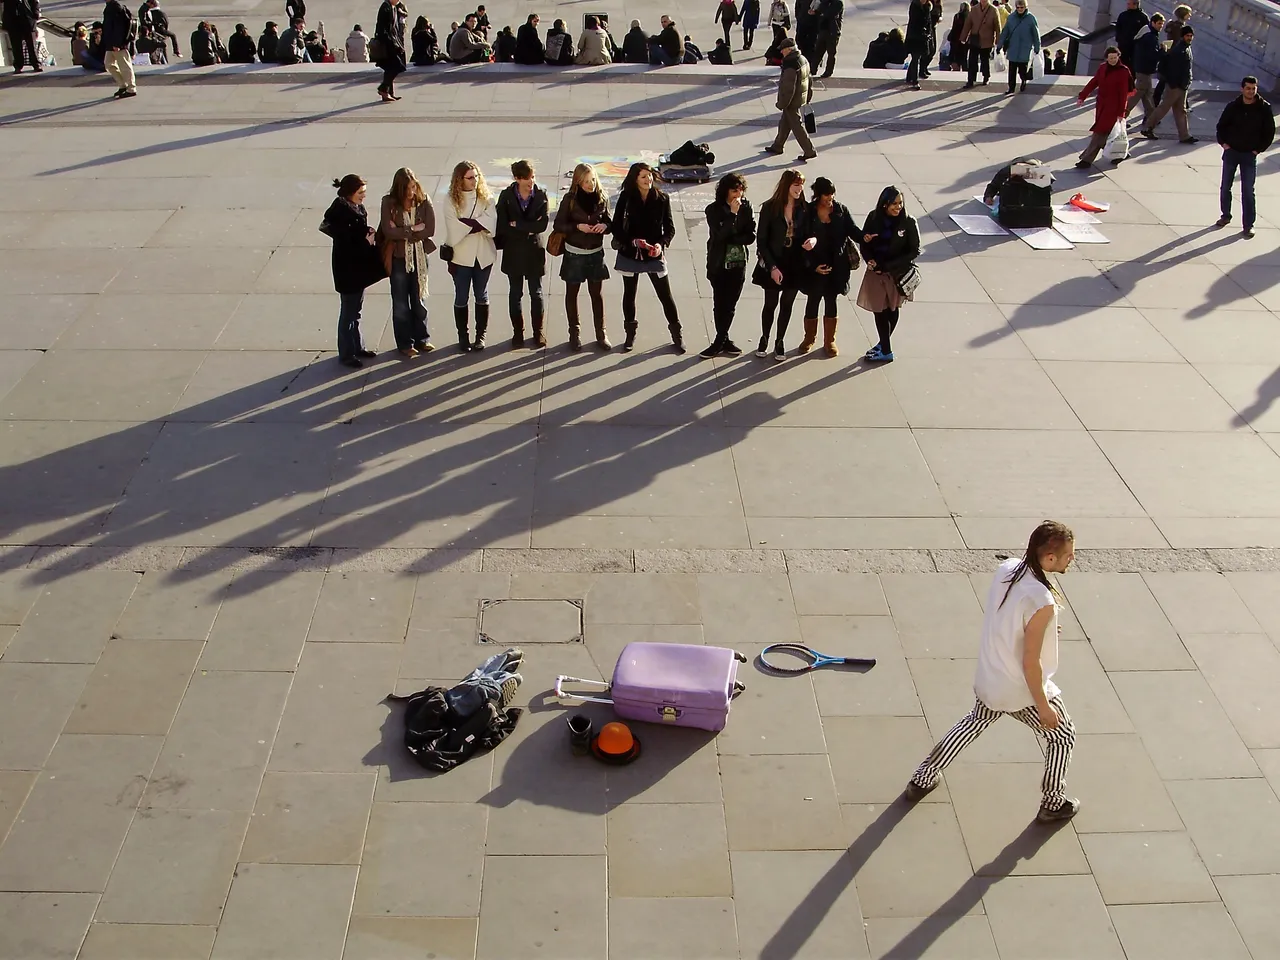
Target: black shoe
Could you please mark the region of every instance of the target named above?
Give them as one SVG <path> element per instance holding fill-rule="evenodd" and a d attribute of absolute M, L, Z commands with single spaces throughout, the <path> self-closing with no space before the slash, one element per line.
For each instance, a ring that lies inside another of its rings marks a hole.
<path fill-rule="evenodd" d="M 920 79 L 925 79 L 931 76 L 931 71 L 924 70 L 922 69 L 919 74 Z"/>
<path fill-rule="evenodd" d="M 784 148 L 781 147 L 775 148 L 772 146 L 764 148 L 764 152 L 775 155 L 780 155 L 784 152 Z"/>
<path fill-rule="evenodd" d="M 926 787 L 921 786 L 913 781 L 909 781 L 903 793 L 904 798 L 910 803 L 917 803 L 934 790 L 937 788 L 937 782 L 930 786 Z"/>
<path fill-rule="evenodd" d="M 339 362 L 344 366 L 355 369 L 358 369 L 364 367 L 362 361 L 356 357 L 352 356 L 353 357 L 340 358 Z"/>
<path fill-rule="evenodd" d="M 1076 799 L 1066 799 L 1055 810 L 1042 806 L 1039 811 L 1036 818 L 1040 823 L 1064 822 L 1073 818 L 1078 812 L 1080 808 L 1080 802 Z"/>
<path fill-rule="evenodd" d="M 772 356 L 775 362 L 784 362 L 787 358 L 783 344 L 780 342 L 776 344 L 774 352 Z"/>
<path fill-rule="evenodd" d="M 483 334 L 478 334 L 471 345 L 471 352 L 481 352 L 485 349 L 487 345 L 485 337 Z"/>
<path fill-rule="evenodd" d="M 759 358 L 763 359 L 769 357 L 768 341 L 768 337 L 762 337 L 758 345 L 755 355 Z"/>
<path fill-rule="evenodd" d="M 1189 137 L 1181 139 L 1179 142 L 1183 144 L 1189 145 L 1194 144 L 1199 142 L 1199 138 L 1193 136 L 1189 136 Z"/>
<path fill-rule="evenodd" d="M 1091 162 L 1082 160 L 1078 160 L 1074 166 L 1078 169 L 1086 169 L 1092 166 Z"/>
<path fill-rule="evenodd" d="M 113 95 L 114 98 L 119 99 L 125 92 L 127 88 L 119 88 Z"/>
<path fill-rule="evenodd" d="M 1144 138 L 1150 140 L 1155 140 L 1160 139 L 1152 130 L 1142 129 L 1138 133 Z"/>
<path fill-rule="evenodd" d="M 725 351 L 725 346 L 724 342 L 717 338 L 702 351 L 700 352 L 700 356 L 704 358 L 711 358 L 719 355 Z"/>
<path fill-rule="evenodd" d="M 741 356 L 743 350 L 731 340 L 726 340 L 723 346 L 722 352 L 728 356 L 734 357 Z"/>
<path fill-rule="evenodd" d="M 1232 222 L 1232 216 L 1229 214 L 1224 214 L 1216 221 L 1215 226 L 1218 228 L 1224 228 Z"/>
<path fill-rule="evenodd" d="M 128 98 L 135 97 L 138 95 L 136 90 L 125 90 L 119 94 L 119 98 L 123 99 Z"/>
<path fill-rule="evenodd" d="M 361 358 L 372 359 L 377 357 L 377 352 L 372 350 L 364 349 L 356 351 L 356 356 Z"/>
<path fill-rule="evenodd" d="M 966 90 L 975 88 L 976 84 L 973 82 L 968 82 L 963 85 L 962 89 L 966 89 Z"/>
<path fill-rule="evenodd" d="M 915 91 L 919 91 L 923 89 L 919 83 L 909 84 L 909 89 Z"/>
<path fill-rule="evenodd" d="M 1256 235 L 1252 226 L 1243 228 L 1242 233 L 1243 238 L 1248 239 L 1253 239 Z"/>
<path fill-rule="evenodd" d="M 985 86 L 989 85 L 990 81 L 990 77 L 984 77 L 983 82 L 982 80 L 982 85 Z"/>
<path fill-rule="evenodd" d="M 681 339 L 675 339 L 672 344 L 673 352 L 679 355 L 684 355 L 687 351 Z"/>
<path fill-rule="evenodd" d="M 624 343 L 620 349 L 624 352 L 632 352 L 635 348 L 637 332 L 634 328 L 626 331 Z"/>

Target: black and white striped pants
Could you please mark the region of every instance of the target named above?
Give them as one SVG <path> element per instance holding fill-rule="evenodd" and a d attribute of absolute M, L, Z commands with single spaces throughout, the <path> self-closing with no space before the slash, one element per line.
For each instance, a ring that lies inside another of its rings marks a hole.
<path fill-rule="evenodd" d="M 1060 718 L 1058 727 L 1050 729 L 1043 725 L 1034 706 L 1010 713 L 993 710 L 977 699 L 973 710 L 956 724 L 936 745 L 910 778 L 919 786 L 927 788 L 934 784 L 947 766 L 970 744 L 1003 716 L 1012 716 L 1033 730 L 1046 741 L 1046 762 L 1042 783 L 1043 805 L 1054 810 L 1066 799 L 1065 789 L 1067 772 L 1075 739 L 1075 728 L 1059 696 L 1048 701 Z"/>

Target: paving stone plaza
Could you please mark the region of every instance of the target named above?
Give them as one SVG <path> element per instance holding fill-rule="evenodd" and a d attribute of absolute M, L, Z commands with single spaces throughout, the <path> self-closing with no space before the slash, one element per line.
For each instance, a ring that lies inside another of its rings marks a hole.
<path fill-rule="evenodd" d="M 450 281 L 433 256 L 429 308 L 437 352 L 409 363 L 394 354 L 385 282 L 366 298 L 364 336 L 385 353 L 358 372 L 337 365 L 329 241 L 316 230 L 337 175 L 367 177 L 372 208 L 405 164 L 435 193 L 458 159 L 474 159 L 499 186 L 512 157 L 530 157 L 554 194 L 579 159 L 596 161 L 613 187 L 628 163 L 697 139 L 711 142 L 719 169 L 745 171 L 758 208 L 788 161 L 762 154 L 776 120 L 771 72 L 488 81 L 479 73 L 406 74 L 399 104 L 374 103 L 374 73 L 141 77 L 137 99 L 111 103 L 109 79 L 78 76 L 0 85 L 0 812 L 0 960 L 675 960 L 892 957 L 943 960 L 1273 960 L 1280 949 L 1280 163 L 1261 160 L 1257 237 L 1216 230 L 1219 159 L 1212 132 L 1223 98 L 1195 107 L 1196 147 L 1140 142 L 1123 166 L 1072 171 L 1093 113 L 1074 106 L 1078 79 L 1012 98 L 940 85 L 922 95 L 848 76 L 819 90 L 818 175 L 830 176 L 859 221 L 885 185 L 897 184 L 923 232 L 922 289 L 903 312 L 892 365 L 872 369 L 860 359 L 875 337 L 871 316 L 842 301 L 839 357 L 698 359 L 711 328 L 703 186 L 673 189 L 678 232 L 670 268 L 691 354 L 673 356 L 655 298 L 642 289 L 636 353 L 567 352 L 561 280 L 549 279 L 549 350 L 512 350 L 504 341 L 506 279 L 495 275 L 490 350 L 463 356 L 451 344 Z M 971 704 L 974 661 L 990 571 L 1045 516 L 1076 530 L 1078 565 L 1067 574 L 1059 682 L 1079 732 L 1068 784 L 1083 811 L 1060 829 L 1035 824 L 1043 753 L 1021 724 L 1002 721 L 948 770 L 944 787 L 913 808 L 898 798 L 916 762 Z M 607 680 L 623 645 L 640 640 L 731 646 L 750 657 L 777 640 L 879 661 L 871 671 L 776 678 L 744 665 L 746 688 L 722 734 L 637 724 L 642 758 L 616 769 L 569 753 L 564 708 L 548 695 L 557 674 Z M 457 680 L 491 652 L 479 632 L 526 650 L 516 732 L 495 750 L 443 775 L 426 775 L 402 749 L 400 709 L 383 697 Z M 1103 244 L 1040 252 L 1013 238 L 967 238 L 952 223 L 999 166 L 1022 154 L 1052 162 L 1059 194 L 1108 201 Z M 754 346 L 762 295 L 748 284 L 733 336 Z M 610 332 L 621 334 L 620 282 L 605 286 Z M 481 625 L 482 600 L 575 601 L 510 605 Z"/>

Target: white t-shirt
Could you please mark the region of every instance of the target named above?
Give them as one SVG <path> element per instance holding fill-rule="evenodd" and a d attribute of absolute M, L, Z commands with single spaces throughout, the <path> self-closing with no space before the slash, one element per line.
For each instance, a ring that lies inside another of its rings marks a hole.
<path fill-rule="evenodd" d="M 1046 695 L 1050 700 L 1061 692 L 1051 679 L 1058 666 L 1057 606 L 1052 593 L 1028 570 L 1010 589 L 1008 581 L 1021 560 L 1007 559 L 1000 564 L 988 593 L 974 688 L 976 696 L 993 711 L 1015 712 L 1034 705 L 1035 701 L 1027 684 L 1022 666 L 1026 625 L 1038 609 L 1053 605 L 1054 613 L 1046 629 L 1040 658 Z"/>

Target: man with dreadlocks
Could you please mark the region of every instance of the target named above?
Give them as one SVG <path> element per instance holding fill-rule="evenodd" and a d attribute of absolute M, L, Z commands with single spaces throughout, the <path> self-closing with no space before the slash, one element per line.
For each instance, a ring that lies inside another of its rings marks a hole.
<path fill-rule="evenodd" d="M 1046 762 L 1042 785 L 1043 800 L 1036 819 L 1044 823 L 1069 820 L 1079 811 L 1079 800 L 1065 796 L 1066 775 L 1075 739 L 1075 729 L 1052 678 L 1058 666 L 1057 590 L 1046 574 L 1063 574 L 1074 560 L 1074 536 L 1062 523 L 1044 521 L 1032 532 L 1024 557 L 1001 562 L 988 594 L 974 686 L 976 701 L 972 710 L 939 741 L 913 774 L 903 794 L 910 803 L 918 801 L 935 789 L 943 770 L 971 743 L 1006 713 L 1027 725 L 1046 741 Z"/>

